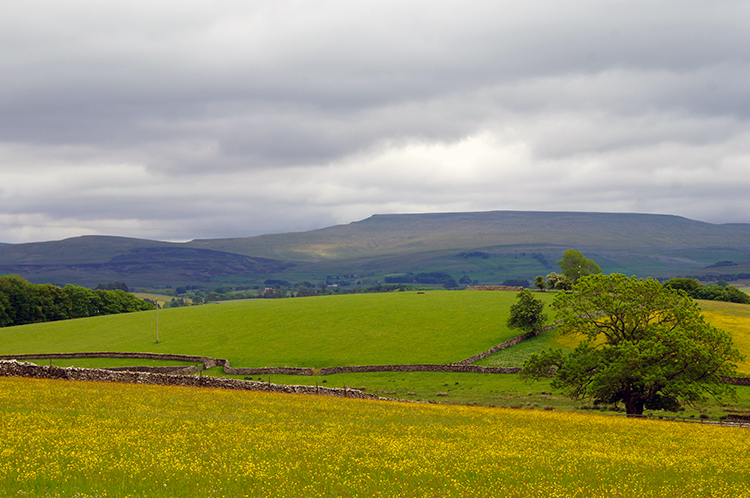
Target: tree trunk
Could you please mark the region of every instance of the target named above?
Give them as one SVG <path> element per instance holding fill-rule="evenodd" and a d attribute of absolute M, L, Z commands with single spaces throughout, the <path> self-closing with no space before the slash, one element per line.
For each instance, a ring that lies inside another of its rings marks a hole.
<path fill-rule="evenodd" d="M 630 399 L 624 400 L 626 405 L 626 411 L 627 415 L 642 415 L 644 410 L 644 401 L 638 397 L 631 397 Z"/>
<path fill-rule="evenodd" d="M 622 398 L 626 408 L 626 415 L 642 415 L 643 413 L 645 401 L 641 396 L 633 395 L 629 387 L 623 392 Z"/>

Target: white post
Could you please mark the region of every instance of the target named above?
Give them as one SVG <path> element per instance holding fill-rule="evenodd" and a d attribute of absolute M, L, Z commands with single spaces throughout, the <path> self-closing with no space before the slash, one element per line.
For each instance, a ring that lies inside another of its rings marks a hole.
<path fill-rule="evenodd" d="M 156 342 L 158 345 L 159 341 L 159 328 L 158 313 L 159 307 L 158 300 L 155 300 L 156 308 Z"/>

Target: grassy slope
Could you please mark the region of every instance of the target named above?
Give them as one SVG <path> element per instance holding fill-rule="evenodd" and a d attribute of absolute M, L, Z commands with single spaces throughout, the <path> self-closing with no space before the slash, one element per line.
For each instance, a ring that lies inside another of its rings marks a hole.
<path fill-rule="evenodd" d="M 229 358 L 235 366 L 299 365 L 316 367 L 343 364 L 407 363 L 445 363 L 459 360 L 486 349 L 515 335 L 504 326 L 510 305 L 515 301 L 515 292 L 439 291 L 420 295 L 412 293 L 349 295 L 294 299 L 240 301 L 215 305 L 161 310 L 159 314 L 161 343 L 154 343 L 154 311 L 2 329 L 3 339 L 2 353 L 88 351 L 101 350 L 146 351 L 209 355 Z M 485 405 L 569 409 L 577 405 L 552 392 L 547 381 L 529 385 L 513 375 L 418 373 L 396 373 L 348 374 L 323 377 L 264 376 L 262 380 L 276 383 L 360 387 L 390 397 L 464 404 L 477 403 Z M 739 348 L 750 357 L 750 307 L 728 303 L 701 302 L 710 322 L 732 333 Z M 577 339 L 559 337 L 552 331 L 498 353 L 479 364 L 507 366 L 520 366 L 530 353 L 548 347 L 573 348 Z M 724 407 L 712 404 L 705 412 L 717 418 L 728 410 L 750 410 L 750 388 L 738 388 L 740 401 Z M 55 365 L 98 366 L 121 366 L 135 363 L 131 360 L 56 360 Z M 537 294 L 546 301 L 551 301 L 553 293 Z M 742 373 L 750 373 L 750 365 L 739 366 Z M 164 364 L 159 362 L 137 362 L 145 364 Z"/>
<path fill-rule="evenodd" d="M 437 291 L 419 295 L 415 292 L 329 296 L 276 300 L 251 300 L 185 308 L 159 310 L 159 344 L 155 343 L 155 311 L 23 326 L 3 329 L 2 353 L 68 352 L 109 350 L 194 354 L 228 358 L 234 366 L 324 366 L 393 363 L 446 363 L 460 360 L 487 349 L 518 334 L 505 326 L 510 306 L 515 300 L 514 292 Z"/>

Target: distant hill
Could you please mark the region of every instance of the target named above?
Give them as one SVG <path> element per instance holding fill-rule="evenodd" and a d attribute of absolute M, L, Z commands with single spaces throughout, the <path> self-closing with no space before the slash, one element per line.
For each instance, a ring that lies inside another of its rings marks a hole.
<path fill-rule="evenodd" d="M 0 246 L 0 273 L 18 273 L 29 280 L 94 285 L 103 281 L 122 280 L 132 286 L 177 285 L 199 282 L 240 282 L 261 283 L 272 274 L 291 282 L 342 279 L 361 284 L 378 282 L 386 275 L 435 271 L 447 272 L 457 280 L 463 276 L 482 283 L 498 283 L 511 278 L 526 279 L 560 269 L 555 262 L 566 248 L 576 248 L 597 262 L 604 271 L 663 277 L 682 275 L 729 274 L 747 271 L 750 266 L 750 224 L 712 224 L 667 215 L 589 213 L 493 211 L 495 212 L 376 215 L 361 221 L 311 231 L 242 238 L 197 240 L 181 244 L 118 237 L 88 236 L 52 242 Z"/>
<path fill-rule="evenodd" d="M 355 258 L 426 251 L 518 246 L 535 246 L 584 247 L 588 250 L 604 251 L 631 250 L 647 253 L 655 251 L 715 250 L 741 248 L 750 254 L 750 224 L 717 225 L 667 215 L 593 213 L 493 211 L 493 212 L 376 215 L 361 221 L 307 232 L 268 235 L 246 238 L 195 240 L 187 245 L 243 254 L 293 260 L 312 261 Z"/>
<path fill-rule="evenodd" d="M 132 286 L 159 286 L 201 282 L 209 282 L 239 274 L 275 274 L 291 267 L 293 263 L 277 261 L 206 249 L 187 247 L 181 244 L 117 237 L 97 236 L 84 236 L 52 242 L 22 244 L 0 247 L 0 274 L 16 273 L 33 282 L 70 283 L 92 287 L 102 282 L 113 280 L 125 281 Z"/>

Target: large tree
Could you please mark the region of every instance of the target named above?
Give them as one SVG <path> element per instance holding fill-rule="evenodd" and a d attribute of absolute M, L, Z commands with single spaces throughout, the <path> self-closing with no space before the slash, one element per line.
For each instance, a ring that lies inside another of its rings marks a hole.
<path fill-rule="evenodd" d="M 682 403 L 692 405 L 710 398 L 734 397 L 734 389 L 721 379 L 735 375 L 737 361 L 743 360 L 729 334 L 706 323 L 696 303 L 682 291 L 664 287 L 657 280 L 632 278 L 617 274 L 609 276 L 598 274 L 581 278 L 570 293 L 558 293 L 552 305 L 561 321 L 557 329 L 564 335 L 580 335 L 583 340 L 573 352 L 565 354 L 560 350 L 548 350 L 531 356 L 524 365 L 522 377 L 535 380 L 551 376 L 553 388 L 562 389 L 570 398 L 592 400 L 597 404 L 623 403 L 628 414 L 642 414 L 644 409 L 676 409 Z"/>
<path fill-rule="evenodd" d="M 584 257 L 580 251 L 572 249 L 568 249 L 563 254 L 562 259 L 557 261 L 561 269 L 562 274 L 568 277 L 575 283 L 582 277 L 593 274 L 597 274 L 601 273 L 601 269 L 594 261 Z"/>

